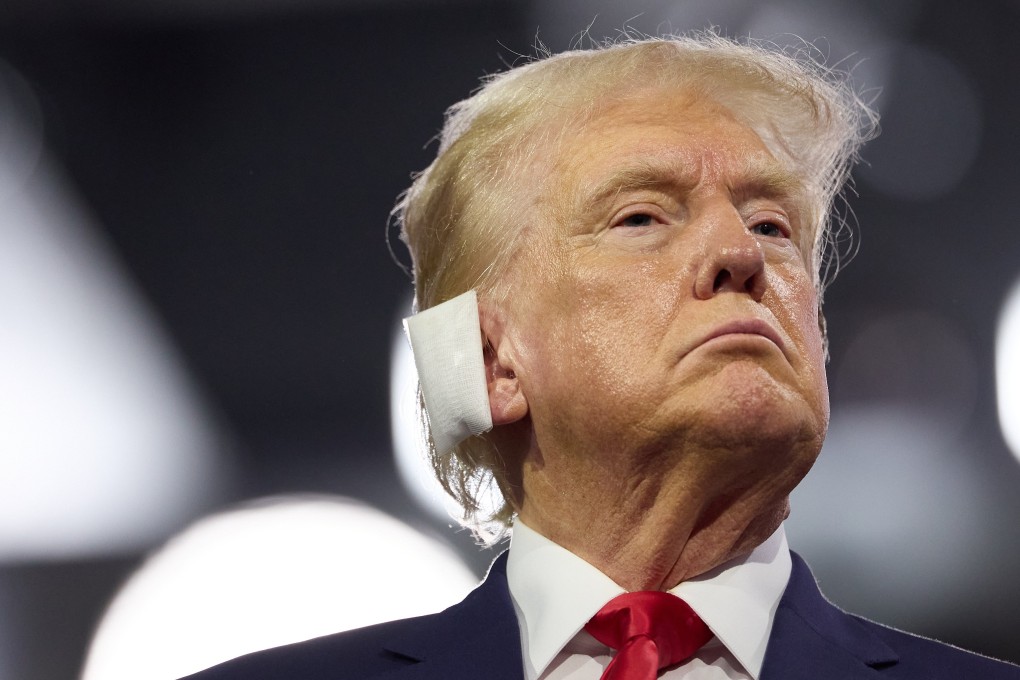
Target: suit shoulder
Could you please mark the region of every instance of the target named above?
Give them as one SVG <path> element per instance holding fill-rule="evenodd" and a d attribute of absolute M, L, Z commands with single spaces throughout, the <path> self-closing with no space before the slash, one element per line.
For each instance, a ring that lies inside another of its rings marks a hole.
<path fill-rule="evenodd" d="M 386 641 L 409 631 L 426 629 L 433 625 L 437 614 L 383 623 L 358 629 L 333 634 L 248 654 L 220 664 L 181 680 L 318 680 L 328 678 L 332 680 L 360 680 L 415 663 L 416 659 L 386 650 Z"/>
<path fill-rule="evenodd" d="M 910 672 L 899 675 L 894 667 L 889 669 L 891 677 L 932 678 L 943 678 L 955 680 L 973 678 L 984 680 L 1020 680 L 1020 666 L 981 655 L 952 645 L 873 622 L 858 616 L 853 616 L 857 621 L 866 627 L 899 655 L 898 668 Z"/>
<path fill-rule="evenodd" d="M 325 636 L 240 657 L 187 677 L 181 680 L 327 680 L 370 680 L 420 662 L 427 656 L 432 658 L 435 672 L 452 671 L 436 677 L 474 677 L 474 669 L 483 668 L 493 659 L 499 659 L 509 667 L 521 668 L 519 632 L 505 577 L 506 552 L 494 561 L 484 582 L 460 602 L 438 613 L 395 621 Z M 463 675 L 464 669 L 470 669 L 471 675 Z"/>

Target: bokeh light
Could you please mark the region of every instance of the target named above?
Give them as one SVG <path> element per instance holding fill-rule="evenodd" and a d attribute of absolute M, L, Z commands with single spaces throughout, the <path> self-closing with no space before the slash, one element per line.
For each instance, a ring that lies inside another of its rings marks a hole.
<path fill-rule="evenodd" d="M 983 478 L 970 459 L 958 454 L 967 447 L 935 412 L 907 402 L 873 402 L 842 406 L 834 414 L 821 457 L 804 482 L 793 492 L 788 527 L 792 545 L 805 553 L 824 582 L 825 592 L 837 602 L 853 602 L 857 612 L 897 625 L 918 630 L 966 605 L 966 597 L 974 572 L 973 556 L 983 552 L 987 509 L 981 502 Z M 909 620 L 904 619 L 904 603 L 909 601 Z"/>
<path fill-rule="evenodd" d="M 882 135 L 867 147 L 867 163 L 860 168 L 860 178 L 892 197 L 916 201 L 930 200 L 954 189 L 970 171 L 978 154 L 983 128 L 983 106 L 970 77 L 948 56 L 922 46 L 898 42 L 869 51 L 869 58 L 890 64 L 888 80 L 868 83 L 881 88 L 881 93 L 875 103 L 882 115 Z"/>
<path fill-rule="evenodd" d="M 1020 280 L 1018 280 L 1008 295 L 1002 309 L 996 336 L 995 360 L 996 368 L 996 390 L 998 418 L 1003 437 L 1015 456 L 1020 460 Z"/>
<path fill-rule="evenodd" d="M 924 410 L 939 423 L 939 430 L 949 436 L 955 436 L 966 428 L 976 408 L 979 390 L 975 352 L 965 339 L 962 332 L 949 318 L 929 312 L 911 310 L 894 313 L 884 313 L 874 310 L 835 363 L 831 388 L 834 401 L 852 404 L 892 401 Z"/>
<path fill-rule="evenodd" d="M 167 337 L 56 167 L 41 150 L 41 124 L 28 87 L 0 63 L 0 195 L 5 209 L 0 213 L 0 303 L 0 452 L 0 560 L 48 559 L 133 551 L 155 543 L 205 506 L 218 493 L 223 440 Z"/>
<path fill-rule="evenodd" d="M 345 499 L 319 496 L 268 499 L 201 520 L 172 540 L 146 562 L 117 595 L 100 624 L 87 657 L 82 680 L 172 680 L 245 653 L 375 623 L 438 611 L 463 597 L 478 581 L 450 548 L 377 510 Z"/>

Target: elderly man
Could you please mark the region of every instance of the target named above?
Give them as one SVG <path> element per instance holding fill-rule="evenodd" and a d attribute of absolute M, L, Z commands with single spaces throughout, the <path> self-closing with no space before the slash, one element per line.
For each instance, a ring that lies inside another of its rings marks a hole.
<path fill-rule="evenodd" d="M 828 421 L 820 272 L 832 203 L 875 119 L 844 81 L 813 63 L 711 35 L 632 42 L 545 58 L 497 76 L 449 112 L 437 159 L 413 184 L 397 210 L 414 262 L 418 317 L 408 322 L 422 383 L 434 467 L 446 487 L 481 526 L 514 526 L 511 549 L 496 560 L 485 582 L 463 602 L 435 615 L 363 629 L 244 657 L 194 676 L 195 680 L 369 678 L 643 679 L 1020 678 L 1020 669 L 858 619 L 835 608 L 821 596 L 805 564 L 788 550 L 782 524 L 789 511 L 788 497 L 820 452 Z M 495 482 L 505 503 L 482 518 L 479 494 Z"/>

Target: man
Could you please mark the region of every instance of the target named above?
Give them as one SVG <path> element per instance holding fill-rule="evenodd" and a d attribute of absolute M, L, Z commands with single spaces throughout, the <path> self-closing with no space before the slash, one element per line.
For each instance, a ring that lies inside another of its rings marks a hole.
<path fill-rule="evenodd" d="M 788 551 L 782 527 L 790 494 L 820 452 L 828 421 L 820 273 L 831 205 L 875 119 L 846 83 L 817 65 L 711 35 L 644 41 L 550 57 L 507 72 L 450 110 L 436 161 L 415 182 L 397 210 L 415 265 L 416 300 L 423 313 L 408 324 L 421 379 L 434 467 L 446 487 L 483 526 L 514 526 L 510 556 L 498 558 L 484 584 L 463 602 L 438 615 L 386 624 L 252 655 L 198 674 L 195 679 L 428 678 L 752 678 L 756 680 L 867 678 L 1020 678 L 1020 669 L 857 619 L 825 602 L 805 565 Z M 506 502 L 491 517 L 479 517 L 479 492 L 494 481 Z M 468 339 L 446 337 L 461 324 Z"/>

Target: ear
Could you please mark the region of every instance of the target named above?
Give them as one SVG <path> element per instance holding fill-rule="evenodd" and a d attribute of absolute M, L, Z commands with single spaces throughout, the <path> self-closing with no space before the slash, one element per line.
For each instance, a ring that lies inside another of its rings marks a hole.
<path fill-rule="evenodd" d="M 515 353 L 505 331 L 505 319 L 500 312 L 480 303 L 479 310 L 487 388 L 493 426 L 505 425 L 522 420 L 528 413 L 528 404 L 516 372 Z"/>

